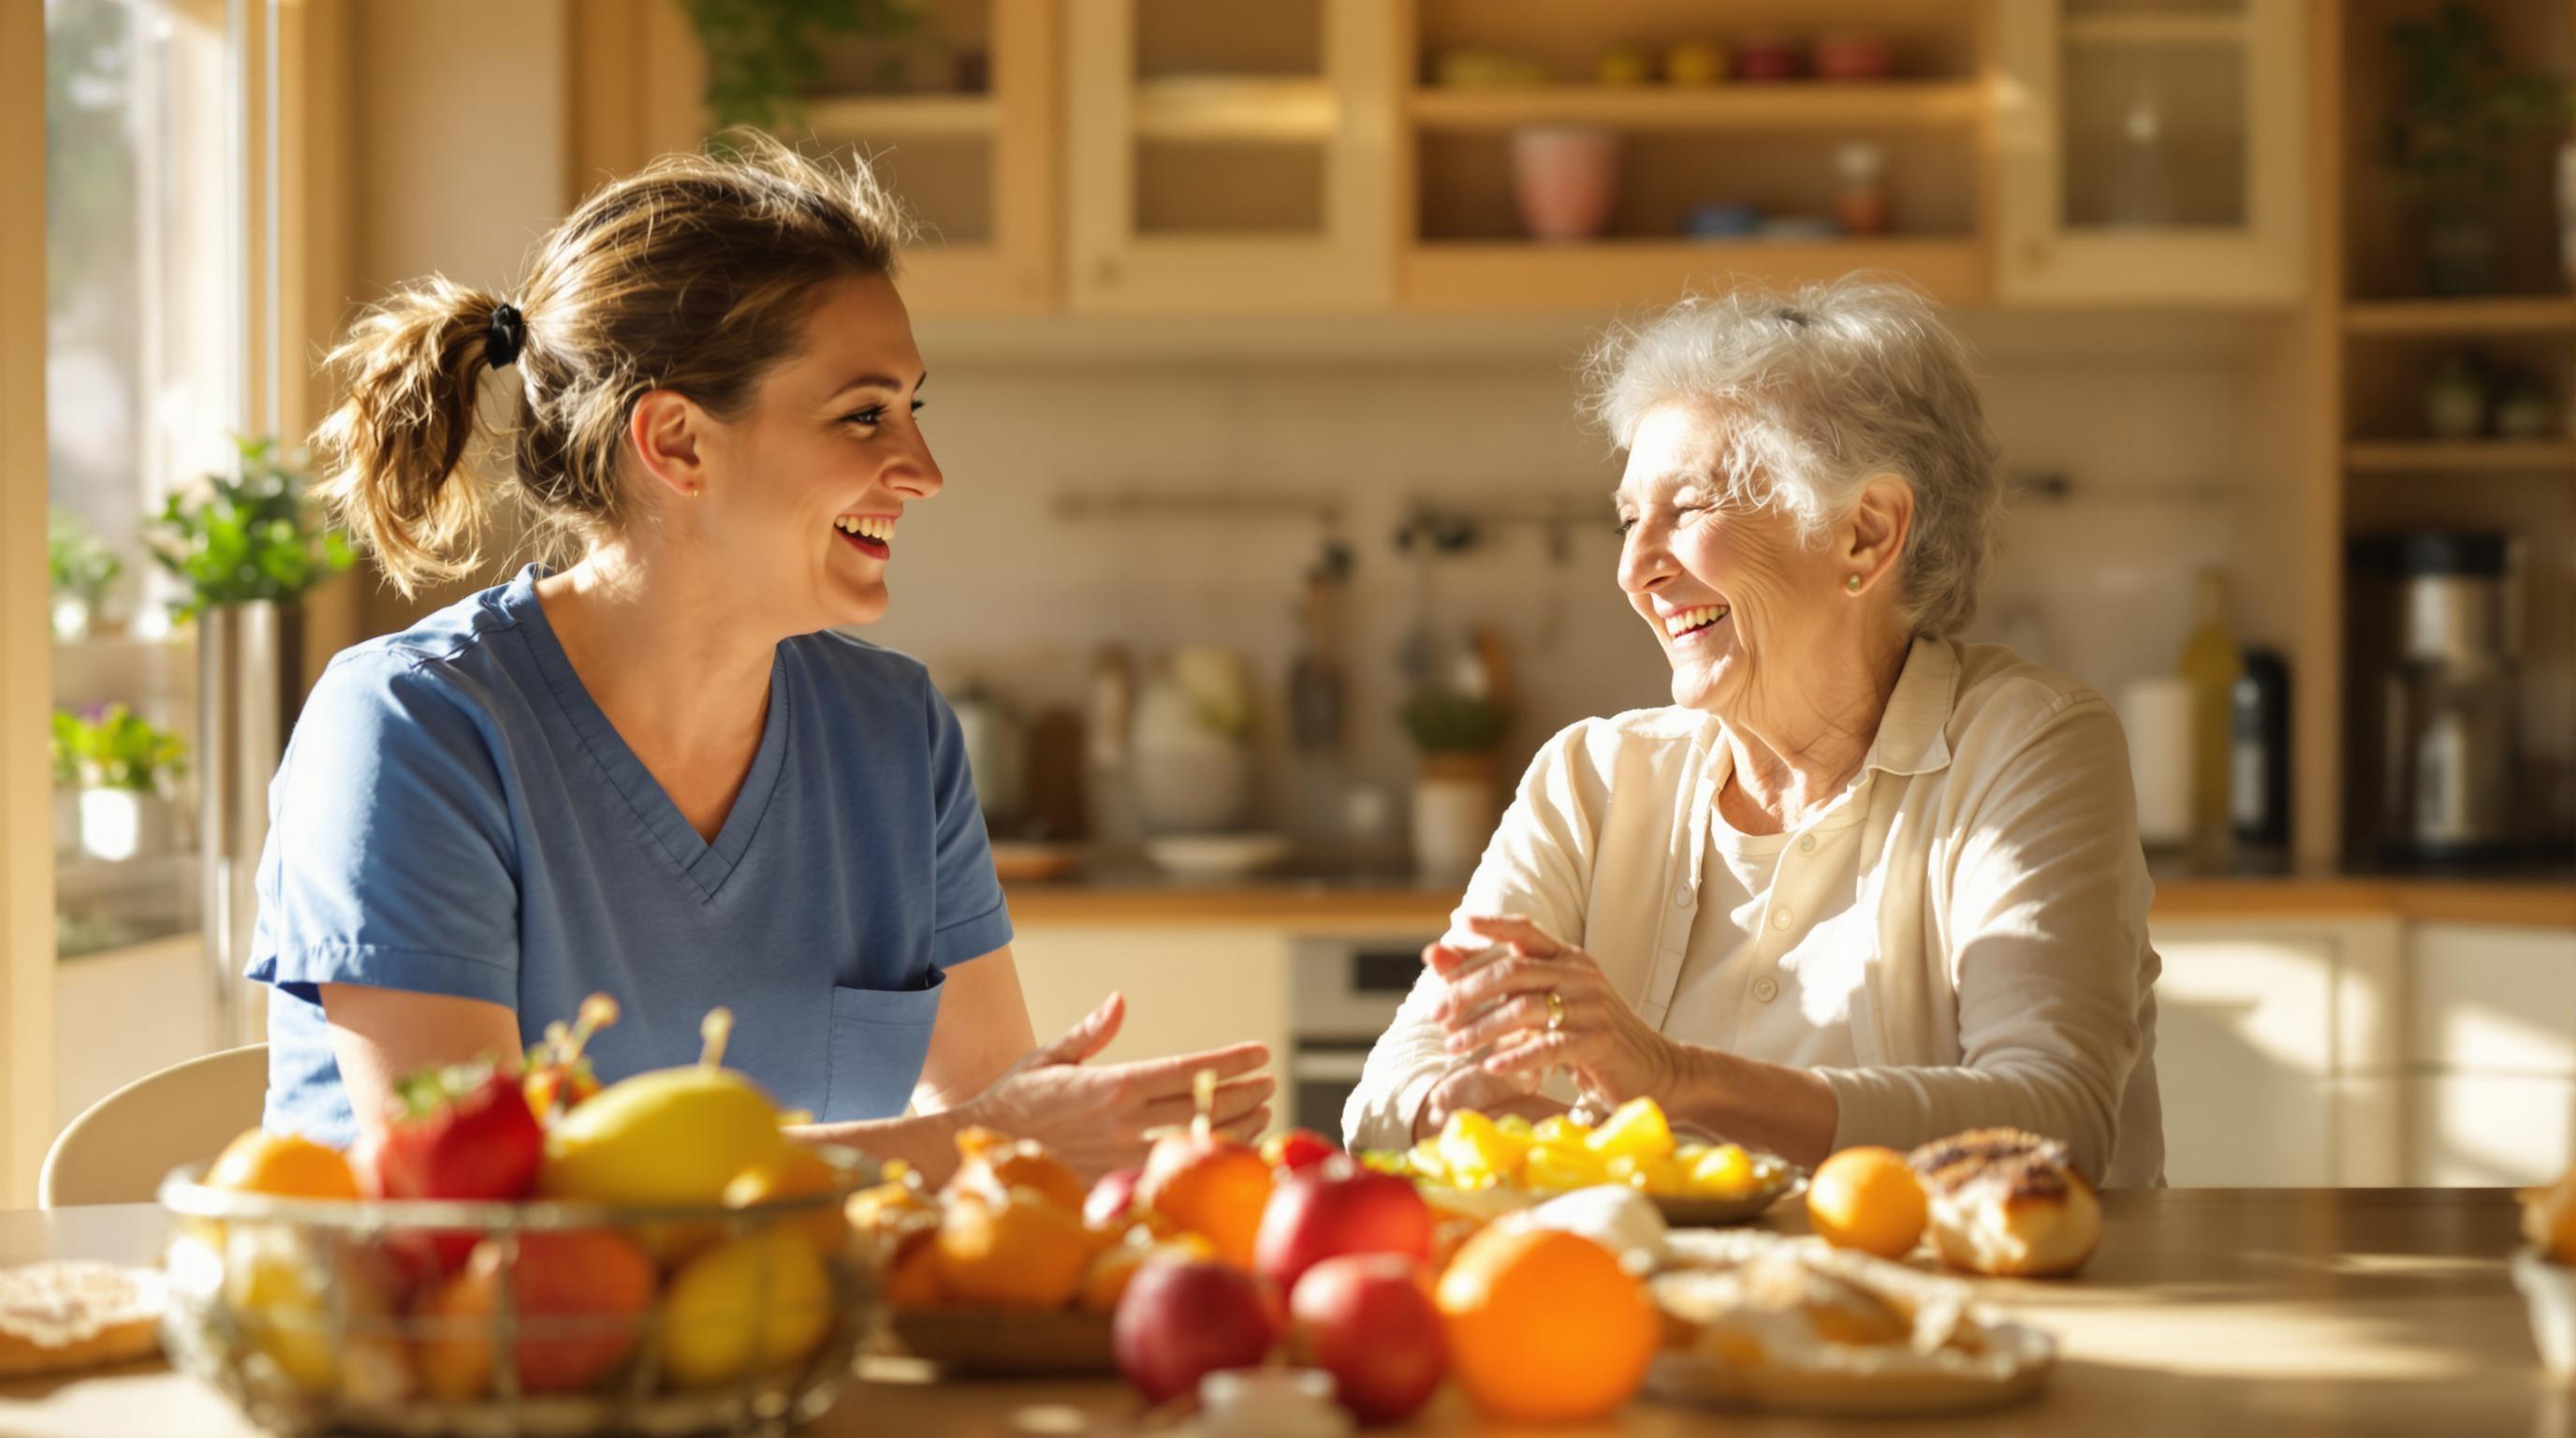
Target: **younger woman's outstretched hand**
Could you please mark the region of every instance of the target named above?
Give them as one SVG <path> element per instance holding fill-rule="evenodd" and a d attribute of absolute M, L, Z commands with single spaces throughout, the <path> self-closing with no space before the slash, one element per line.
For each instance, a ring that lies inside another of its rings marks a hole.
<path fill-rule="evenodd" d="M 1213 1070 L 1219 1080 L 1210 1117 L 1217 1133 L 1247 1141 L 1268 1126 L 1274 1079 L 1260 1071 L 1271 1057 L 1265 1045 L 1251 1041 L 1202 1052 L 1114 1064 L 1088 1062 L 1114 1039 L 1125 1016 L 1123 996 L 1115 992 L 1058 1038 L 1032 1051 L 963 1108 L 960 1117 L 1011 1137 L 1038 1140 L 1088 1181 L 1114 1169 L 1141 1165 L 1153 1130 L 1186 1124 L 1194 1117 L 1193 1078 L 1201 1069 Z"/>

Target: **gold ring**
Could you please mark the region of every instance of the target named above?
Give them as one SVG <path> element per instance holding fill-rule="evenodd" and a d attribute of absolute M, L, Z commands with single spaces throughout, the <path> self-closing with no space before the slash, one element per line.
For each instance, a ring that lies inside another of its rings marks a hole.
<path fill-rule="evenodd" d="M 1545 995 L 1548 1015 L 1545 1029 L 1551 1033 L 1558 1032 L 1563 1028 L 1566 1018 L 1566 1008 L 1561 996 L 1555 991 L 1550 990 Z"/>

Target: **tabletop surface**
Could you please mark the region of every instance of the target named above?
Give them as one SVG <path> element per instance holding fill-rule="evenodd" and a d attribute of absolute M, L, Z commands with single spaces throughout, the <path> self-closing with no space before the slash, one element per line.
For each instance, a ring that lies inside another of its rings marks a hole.
<path fill-rule="evenodd" d="M 1976 1418 L 1849 1421 L 1711 1413 L 1640 1400 L 1610 1422 L 1558 1434 L 1811 1434 L 1824 1431 L 1993 1435 L 2164 1432 L 2207 1438 L 2223 1434 L 2550 1434 L 2570 1431 L 2576 1396 L 2539 1367 L 2522 1298 L 2512 1287 L 2506 1262 L 2519 1241 L 2514 1196 L 2501 1189 L 2184 1190 L 2106 1194 L 2106 1237 L 2092 1264 L 2073 1282 L 1980 1282 L 1984 1299 L 2060 1338 L 2060 1365 L 2036 1400 Z M 942 1383 L 907 1365 L 873 1362 L 832 1411 L 805 1431 L 816 1436 L 1110 1434 L 1138 1431 L 1138 1403 L 1115 1381 Z M 36 1438 L 179 1434 L 231 1438 L 253 1432 L 211 1390 L 154 1363 L 56 1380 L 0 1384 L 0 1434 Z M 0 1214 L 0 1264 L 53 1256 L 148 1262 L 159 1248 L 164 1216 L 147 1205 Z M 1452 1388 L 1415 1420 L 1412 1432 L 1487 1432 Z M 1803 1228 L 1803 1217 L 1787 1205 L 1767 1222 L 1787 1232 Z"/>

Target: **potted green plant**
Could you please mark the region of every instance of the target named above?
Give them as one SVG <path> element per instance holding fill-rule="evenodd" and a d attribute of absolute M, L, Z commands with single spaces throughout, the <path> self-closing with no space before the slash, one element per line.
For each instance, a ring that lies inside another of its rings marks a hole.
<path fill-rule="evenodd" d="M 2400 58 L 2403 96 L 2393 116 L 2389 137 L 2391 161 L 2419 210 L 2430 293 L 2441 295 L 2493 293 L 2499 286 L 2495 201 L 2507 187 L 2514 146 L 2566 121 L 2571 112 L 2571 88 L 2555 77 L 2511 69 L 2484 12 L 2454 0 L 2428 19 L 2398 21 L 2389 32 Z"/>
<path fill-rule="evenodd" d="M 190 618 L 210 610 L 253 603 L 291 605 L 327 579 L 349 568 L 355 556 L 345 537 L 323 525 L 305 493 L 305 475 L 271 438 L 236 438 L 240 461 L 234 475 L 209 474 L 203 498 L 173 493 L 166 501 L 158 524 L 163 536 L 153 547 L 154 558 L 188 588 L 181 616 Z"/>
<path fill-rule="evenodd" d="M 184 830 L 175 795 L 176 782 L 186 773 L 186 744 L 177 734 L 153 724 L 121 704 L 109 706 L 92 719 L 57 710 L 54 717 L 55 768 L 58 783 L 67 775 L 78 785 L 79 847 L 96 858 L 112 861 L 174 851 Z"/>
<path fill-rule="evenodd" d="M 898 40 L 913 36 L 922 26 L 921 10 L 906 0 L 685 0 L 685 7 L 707 59 L 706 104 L 711 122 L 718 131 L 741 124 L 775 131 L 801 122 L 804 101 L 826 74 L 825 41 L 837 36 Z M 889 56 L 885 81 L 900 78 L 901 56 Z"/>
<path fill-rule="evenodd" d="M 1509 706 L 1495 698 L 1454 688 L 1426 687 L 1415 690 L 1399 710 L 1399 719 L 1420 754 L 1412 806 L 1411 831 L 1416 870 L 1426 879 L 1440 883 L 1462 883 L 1471 875 L 1499 819 L 1497 751 L 1512 718 Z"/>
<path fill-rule="evenodd" d="M 152 546 L 154 559 L 186 586 L 179 617 L 193 621 L 197 638 L 199 734 L 204 740 L 201 849 L 212 862 L 255 863 L 263 815 L 260 800 L 277 765 L 303 694 L 303 598 L 353 563 L 353 551 L 344 537 L 326 526 L 307 492 L 300 459 L 264 438 L 236 438 L 239 459 L 234 473 L 207 475 L 201 493 L 169 497 Z"/>
<path fill-rule="evenodd" d="M 76 514 L 56 508 L 48 512 L 48 563 L 52 625 L 56 638 L 69 643 L 110 628 L 105 615 L 105 594 L 123 572 L 123 560 Z"/>

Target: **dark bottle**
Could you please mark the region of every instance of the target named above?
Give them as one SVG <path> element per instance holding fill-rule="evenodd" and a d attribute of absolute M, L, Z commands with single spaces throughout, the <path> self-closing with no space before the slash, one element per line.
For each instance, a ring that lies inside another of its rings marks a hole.
<path fill-rule="evenodd" d="M 2288 669 L 2280 653 L 2268 649 L 2250 648 L 2243 653 L 2241 671 L 2231 690 L 2230 827 L 2237 846 L 2250 850 L 2287 850 L 2290 836 L 2290 697 Z"/>

